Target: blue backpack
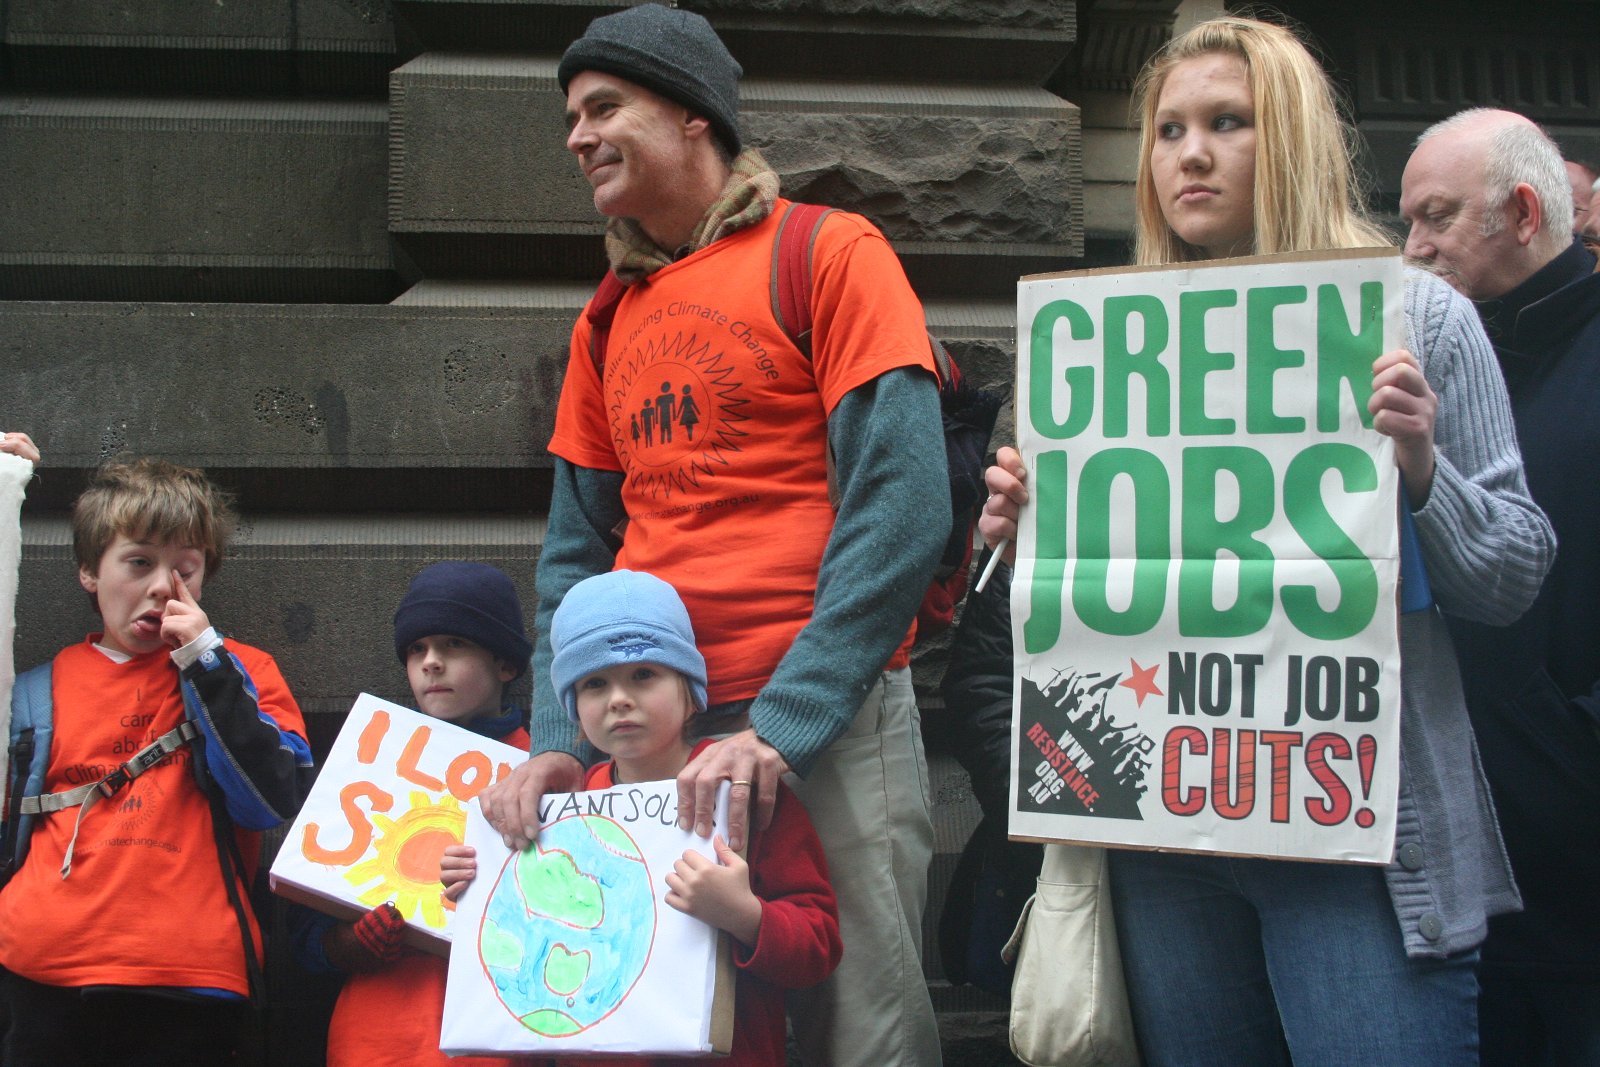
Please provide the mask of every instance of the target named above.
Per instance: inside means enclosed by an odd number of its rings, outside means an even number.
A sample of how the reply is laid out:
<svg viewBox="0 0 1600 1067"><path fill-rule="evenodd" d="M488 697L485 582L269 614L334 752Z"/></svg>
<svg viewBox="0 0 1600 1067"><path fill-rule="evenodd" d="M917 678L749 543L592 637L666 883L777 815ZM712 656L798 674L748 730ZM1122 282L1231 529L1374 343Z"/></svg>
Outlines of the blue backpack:
<svg viewBox="0 0 1600 1067"><path fill-rule="evenodd" d="M53 707L51 689L51 663L47 662L18 675L13 689L9 744L10 791L7 797L5 825L0 838L0 886L5 883L26 858L35 814L21 814L22 798L38 795L42 787L53 739Z"/></svg>

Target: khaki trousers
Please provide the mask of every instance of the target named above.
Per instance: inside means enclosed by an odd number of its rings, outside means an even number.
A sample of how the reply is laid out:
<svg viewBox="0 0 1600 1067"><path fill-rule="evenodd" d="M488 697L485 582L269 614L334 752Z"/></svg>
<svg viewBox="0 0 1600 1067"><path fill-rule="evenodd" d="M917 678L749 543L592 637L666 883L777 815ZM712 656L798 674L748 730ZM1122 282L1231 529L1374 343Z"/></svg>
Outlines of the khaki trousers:
<svg viewBox="0 0 1600 1067"><path fill-rule="evenodd" d="M791 775L788 780L804 804L824 846L839 907L844 954L839 969L820 986L790 992L787 1009L805 1067L940 1067L939 1035L921 963L921 924L928 893L928 873L933 851L929 777L909 668L883 673L846 733L829 746L803 781Z"/></svg>

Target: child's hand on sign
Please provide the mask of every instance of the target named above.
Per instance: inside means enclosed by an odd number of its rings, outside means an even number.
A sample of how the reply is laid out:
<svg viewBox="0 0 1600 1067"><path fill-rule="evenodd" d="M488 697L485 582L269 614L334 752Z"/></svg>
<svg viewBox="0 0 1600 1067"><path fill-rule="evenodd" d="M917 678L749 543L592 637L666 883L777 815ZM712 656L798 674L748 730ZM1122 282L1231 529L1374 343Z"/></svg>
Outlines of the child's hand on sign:
<svg viewBox="0 0 1600 1067"><path fill-rule="evenodd" d="M732 935L748 948L756 945L761 923L762 905L751 889L748 866L745 860L730 848L720 835L713 836L713 846L720 862L714 862L695 850L686 850L665 879L670 891L664 899L668 905Z"/></svg>
<svg viewBox="0 0 1600 1067"><path fill-rule="evenodd" d="M1420 509L1428 500L1434 475L1434 428L1439 400L1429 385L1415 356L1407 350L1398 349L1381 355L1373 364L1373 390L1368 406L1375 430L1394 439L1397 465L1401 471L1412 510Z"/></svg>
<svg viewBox="0 0 1600 1067"><path fill-rule="evenodd" d="M453 901L458 900L477 873L474 848L466 845L452 845L446 847L441 858L441 882L444 887L442 895L445 899Z"/></svg>
<svg viewBox="0 0 1600 1067"><path fill-rule="evenodd" d="M16 455L37 465L41 458L39 450L27 433L15 432L0 432L0 453L6 453Z"/></svg>
<svg viewBox="0 0 1600 1067"><path fill-rule="evenodd" d="M400 957L404 947L402 938L405 928L405 920L392 903L387 902L377 906L353 923L340 922L330 927L323 937L323 950L329 962L347 973L369 972L383 969Z"/></svg>

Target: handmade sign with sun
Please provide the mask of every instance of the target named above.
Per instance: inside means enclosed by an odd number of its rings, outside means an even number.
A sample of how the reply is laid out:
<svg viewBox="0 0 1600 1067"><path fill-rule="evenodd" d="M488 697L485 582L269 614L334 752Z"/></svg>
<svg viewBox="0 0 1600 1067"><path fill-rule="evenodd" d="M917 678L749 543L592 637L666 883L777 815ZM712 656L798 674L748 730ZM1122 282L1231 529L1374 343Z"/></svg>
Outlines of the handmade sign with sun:
<svg viewBox="0 0 1600 1067"><path fill-rule="evenodd" d="M447 845L463 842L468 809L476 811L476 795L526 758L522 751L364 693L353 706L304 807L286 837L270 871L271 888L279 894L341 918L354 919L379 904L391 901L407 921L407 943L441 955L447 954L454 906L441 898L440 859Z"/></svg>

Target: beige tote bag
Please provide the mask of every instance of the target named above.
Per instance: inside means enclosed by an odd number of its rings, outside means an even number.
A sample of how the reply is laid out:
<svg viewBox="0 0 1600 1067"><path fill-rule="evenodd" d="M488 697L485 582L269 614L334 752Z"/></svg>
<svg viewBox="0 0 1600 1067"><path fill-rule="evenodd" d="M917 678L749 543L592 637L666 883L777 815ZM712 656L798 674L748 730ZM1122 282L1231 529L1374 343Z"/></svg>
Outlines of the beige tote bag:
<svg viewBox="0 0 1600 1067"><path fill-rule="evenodd" d="M1140 1061L1136 1047L1112 909L1105 848L1052 844L1046 846L1036 893L1025 905L1017 927L1002 953L1007 962L1016 961L1011 997L1010 1040L1014 1055L1032 1067L1138 1067Z"/></svg>

